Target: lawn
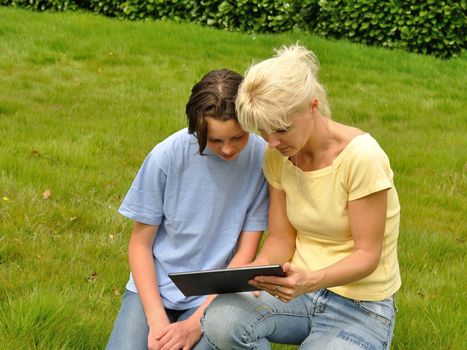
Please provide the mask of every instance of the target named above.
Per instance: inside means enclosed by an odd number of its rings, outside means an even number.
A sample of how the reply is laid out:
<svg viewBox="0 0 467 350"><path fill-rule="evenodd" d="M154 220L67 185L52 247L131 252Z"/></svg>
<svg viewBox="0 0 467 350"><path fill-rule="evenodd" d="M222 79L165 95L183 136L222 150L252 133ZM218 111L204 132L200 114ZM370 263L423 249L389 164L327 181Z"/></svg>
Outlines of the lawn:
<svg viewBox="0 0 467 350"><path fill-rule="evenodd" d="M391 159L402 208L399 254L403 283L397 298L399 308L393 349L466 349L466 279L465 266L467 226L467 118L466 114L467 56L447 61L413 54L324 39L302 32L273 35L253 35L221 31L188 24L119 21L83 13L36 13L0 6L0 342L2 349L104 349L120 303L129 271L126 254L131 224L117 213L117 209L142 161L154 145L173 132L185 126L184 107L193 83L211 69L226 67L243 73L250 63L271 56L273 48L299 41L314 51L321 60L321 79L328 91L334 119L367 130L379 141ZM274 345L275 350L293 349L286 346Z"/></svg>

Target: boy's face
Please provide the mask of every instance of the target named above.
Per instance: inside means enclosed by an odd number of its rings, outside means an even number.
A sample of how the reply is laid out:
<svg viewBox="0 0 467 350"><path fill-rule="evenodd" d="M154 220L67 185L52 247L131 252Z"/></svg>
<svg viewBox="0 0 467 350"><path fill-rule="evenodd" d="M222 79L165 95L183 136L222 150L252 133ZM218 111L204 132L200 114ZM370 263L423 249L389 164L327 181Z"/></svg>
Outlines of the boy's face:
<svg viewBox="0 0 467 350"><path fill-rule="evenodd" d="M249 133L244 130L237 121L230 119L226 121L217 120L211 117L207 117L205 118L207 125L207 146L211 152L217 155L226 161L230 161L236 159L248 142Z"/></svg>

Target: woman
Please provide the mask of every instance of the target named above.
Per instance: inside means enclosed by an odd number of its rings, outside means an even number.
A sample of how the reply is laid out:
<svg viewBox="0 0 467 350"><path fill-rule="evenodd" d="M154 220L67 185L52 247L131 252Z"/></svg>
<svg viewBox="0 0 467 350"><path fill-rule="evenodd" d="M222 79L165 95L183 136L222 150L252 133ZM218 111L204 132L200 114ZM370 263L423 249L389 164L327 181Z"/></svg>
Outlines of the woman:
<svg viewBox="0 0 467 350"><path fill-rule="evenodd" d="M208 308L203 323L206 338L217 349L270 349L269 342L299 344L301 349L389 349L393 334L395 314L394 295L401 285L397 256L397 246L400 207L388 158L375 140L368 134L356 128L331 120L325 92L317 79L318 62L314 54L303 47L297 45L283 48L273 57L250 67L240 88L236 102L240 122L246 130L259 130L268 143L263 170L269 184L270 199L269 218L269 234L253 264L262 265L277 263L282 264L287 277L258 276L251 283L268 293L224 295L217 298Z"/></svg>
<svg viewBox="0 0 467 350"><path fill-rule="evenodd" d="M129 245L130 279L107 349L210 349L209 345L203 341L200 320L202 313L213 297L185 297L168 278L168 273L193 270L212 269L245 265L254 259L262 232L267 226L267 211L268 201L267 186L261 170L265 142L258 136L249 134L239 125L236 115L234 102L242 77L237 73L225 69L212 71L193 87L186 109L189 127L177 132L156 146L145 160L119 210L122 215L135 221Z"/></svg>

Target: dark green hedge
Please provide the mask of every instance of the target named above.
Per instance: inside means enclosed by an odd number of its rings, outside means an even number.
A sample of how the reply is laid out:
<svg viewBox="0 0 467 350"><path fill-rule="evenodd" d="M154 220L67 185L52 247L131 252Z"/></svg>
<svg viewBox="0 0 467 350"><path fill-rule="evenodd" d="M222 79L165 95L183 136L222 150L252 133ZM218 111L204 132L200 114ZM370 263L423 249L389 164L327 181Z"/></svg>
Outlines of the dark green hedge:
<svg viewBox="0 0 467 350"><path fill-rule="evenodd" d="M5 5L17 7L23 7L34 10L43 11L48 10L63 11L70 10L74 10L78 8L76 1L72 0L18 0L20 1L12 0L0 0L0 5Z"/></svg>
<svg viewBox="0 0 467 350"><path fill-rule="evenodd" d="M410 51L446 58L458 55L466 46L467 31L466 26L466 0L321 0L160 0L0 0L0 5L24 7L40 11L49 10L61 11L83 9L118 18L126 18L134 20L150 18L193 22L224 29L251 32L269 33L282 32L297 28L314 32L326 37L345 38L356 42L393 48L404 48Z"/></svg>
<svg viewBox="0 0 467 350"><path fill-rule="evenodd" d="M344 37L354 41L374 45L389 47L402 47L415 52L434 55L447 58L459 53L461 50L465 49L467 32L466 27L466 1L458 1L426 0L422 1L376 0L329 0L321 1L319 20L314 30L323 36Z"/></svg>

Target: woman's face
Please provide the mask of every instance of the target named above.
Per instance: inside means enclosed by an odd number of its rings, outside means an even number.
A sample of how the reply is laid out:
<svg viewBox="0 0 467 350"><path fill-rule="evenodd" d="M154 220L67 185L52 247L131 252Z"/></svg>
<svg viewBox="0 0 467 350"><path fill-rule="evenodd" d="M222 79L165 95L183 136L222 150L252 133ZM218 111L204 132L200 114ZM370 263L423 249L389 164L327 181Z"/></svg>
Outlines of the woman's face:
<svg viewBox="0 0 467 350"><path fill-rule="evenodd" d="M211 152L217 155L226 161L230 161L236 159L248 142L249 133L244 130L237 121L230 119L226 121L217 120L211 117L207 117L205 118L207 125L207 146Z"/></svg>
<svg viewBox="0 0 467 350"><path fill-rule="evenodd" d="M268 134L260 130L262 136L271 148L276 148L284 157L289 157L298 153L304 146L308 140L313 123L309 112L306 112L294 115L289 117L290 122L290 126L285 129L275 130L270 134Z"/></svg>

